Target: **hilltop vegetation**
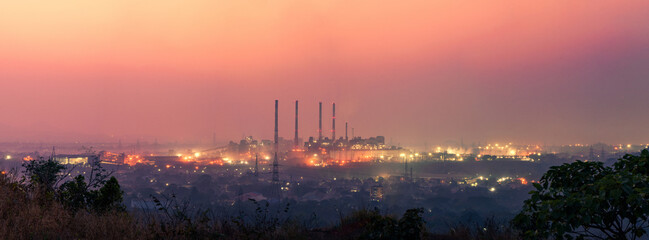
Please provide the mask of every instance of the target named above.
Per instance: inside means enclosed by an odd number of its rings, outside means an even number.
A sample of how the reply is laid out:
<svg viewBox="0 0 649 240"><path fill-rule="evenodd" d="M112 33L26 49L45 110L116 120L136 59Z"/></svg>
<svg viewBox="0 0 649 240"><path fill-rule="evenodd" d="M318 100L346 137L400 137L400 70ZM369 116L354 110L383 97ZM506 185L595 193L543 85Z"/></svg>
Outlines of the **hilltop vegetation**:
<svg viewBox="0 0 649 240"><path fill-rule="evenodd" d="M482 240L486 231L473 231L473 227L463 226L456 227L447 235L435 235L428 232L421 217L422 209L411 209L405 212L402 217L381 215L378 210L359 210L348 216L342 216L340 224L324 228L313 228L306 222L290 217L280 217L280 213L285 206L274 208L266 201L261 202L251 201L258 206L256 211L252 216L218 217L212 212L193 208L186 203L177 200L174 196L166 197L153 197L156 206L154 211L126 212L122 202L123 196L118 181L97 164L92 166L92 172L86 176L80 175L71 178L70 170L52 160L40 159L24 163L23 178L14 173L0 175L0 235L10 239L155 239L163 238L180 239L329 239L333 238L346 239L465 239L470 235ZM496 225L492 222L489 235L497 234Z"/></svg>
<svg viewBox="0 0 649 240"><path fill-rule="evenodd" d="M89 174L72 177L68 169L54 161L41 159L24 163L23 178L14 173L0 174L0 235L8 239L258 239L499 239L541 239L602 238L621 239L644 237L649 213L649 151L643 150L639 156L627 155L620 159L611 167L604 166L602 162L575 162L551 168L536 185L521 212L512 222L514 228L488 218L483 224L467 225L450 225L448 233L438 234L429 232L422 217L423 208L408 209L401 217L382 214L376 209L362 209L341 217L339 223L325 228L314 228L309 222L290 216L283 215L290 207L288 203L249 200L257 207L253 214L228 217L220 216L211 211L195 208L186 202L178 201L174 196L152 197L156 207L149 211L127 211L122 203L123 193L116 178L112 177L96 163Z"/></svg>

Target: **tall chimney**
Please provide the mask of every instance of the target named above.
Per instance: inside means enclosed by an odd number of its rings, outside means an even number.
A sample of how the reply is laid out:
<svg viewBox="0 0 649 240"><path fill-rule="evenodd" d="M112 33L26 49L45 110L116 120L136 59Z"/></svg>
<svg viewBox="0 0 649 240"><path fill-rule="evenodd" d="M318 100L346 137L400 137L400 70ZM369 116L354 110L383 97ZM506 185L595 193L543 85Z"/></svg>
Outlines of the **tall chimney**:
<svg viewBox="0 0 649 240"><path fill-rule="evenodd" d="M348 141L348 122L345 122L345 141Z"/></svg>
<svg viewBox="0 0 649 240"><path fill-rule="evenodd" d="M333 103L333 108L332 125L332 142L335 142L336 138L335 129L335 119L336 121L335 112L335 103Z"/></svg>
<svg viewBox="0 0 649 240"><path fill-rule="evenodd" d="M322 139L322 102L319 102L319 122L318 135L319 133L318 141L321 141Z"/></svg>
<svg viewBox="0 0 649 240"><path fill-rule="evenodd" d="M275 123L274 146L275 150L273 164L272 180L274 192L278 192L275 194L279 199L279 183L278 156L278 100L275 100Z"/></svg>
<svg viewBox="0 0 649 240"><path fill-rule="evenodd" d="M276 154L278 151L278 100L275 100L275 117L274 134L274 148Z"/></svg>
<svg viewBox="0 0 649 240"><path fill-rule="evenodd" d="M298 102L296 99L295 104L295 130L294 143L294 147L297 148L299 147L298 132Z"/></svg>

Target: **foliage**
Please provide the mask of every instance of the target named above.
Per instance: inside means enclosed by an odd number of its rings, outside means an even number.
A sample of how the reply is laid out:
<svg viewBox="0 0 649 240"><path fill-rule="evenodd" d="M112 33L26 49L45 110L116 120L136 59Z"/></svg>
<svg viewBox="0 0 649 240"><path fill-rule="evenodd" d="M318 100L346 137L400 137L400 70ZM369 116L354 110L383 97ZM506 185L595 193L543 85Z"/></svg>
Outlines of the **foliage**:
<svg viewBox="0 0 649 240"><path fill-rule="evenodd" d="M0 176L0 235L2 239L139 239L143 237L137 226L136 221L130 216L121 212L107 212L102 214L86 211L69 211L55 198L34 198L33 192L42 190L26 186L31 183L20 180L13 173Z"/></svg>
<svg viewBox="0 0 649 240"><path fill-rule="evenodd" d="M432 234L431 238L441 240L469 239L482 240L508 240L519 239L512 229L509 225L499 224L493 216L484 220L483 224L476 224L472 227L466 223L461 222L455 225L450 226L448 233L444 234Z"/></svg>
<svg viewBox="0 0 649 240"><path fill-rule="evenodd" d="M633 239L644 236L649 212L649 155L649 151L643 150L639 156L627 154L616 162L612 167L606 167L600 162L584 162L580 161L553 167L543 176L539 182L534 184L536 190L530 192L531 198L525 201L523 209L514 219L512 223L522 231L522 236L527 239L551 238L560 239L606 238L613 239Z"/></svg>
<svg viewBox="0 0 649 240"><path fill-rule="evenodd" d="M402 217L398 220L390 216L381 215L377 209L371 210L362 210L355 212L344 220L339 230L341 234L345 235L345 239L422 239L426 232L424 222L422 217L423 209L419 208L413 208L406 211Z"/></svg>
<svg viewBox="0 0 649 240"><path fill-rule="evenodd" d="M66 178L74 168L70 168L68 172L62 172L67 168L50 157L49 159L45 160L41 158L23 163L25 177L29 178L29 183L27 186L39 192L44 193L48 196L56 197L66 209L76 212L80 209L85 209L100 212L105 212L114 210L121 211L126 210L122 204L123 196L123 192L120 187L116 178L112 177L108 180L106 180L110 175L100 164L97 158L91 158L89 165L91 169L88 180L83 175L79 175L57 187L58 183Z"/></svg>
<svg viewBox="0 0 649 240"><path fill-rule="evenodd" d="M74 211L85 208L91 210L101 213L113 210L120 211L124 211L125 207L122 205L123 193L118 183L116 178L112 177L102 186L97 190L89 189L88 185L86 184L84 176L79 175L72 181L68 181L61 186L59 192L59 198L62 204L68 209Z"/></svg>
<svg viewBox="0 0 649 240"><path fill-rule="evenodd" d="M25 168L23 172L25 176L29 178L29 186L34 188L38 188L45 191L49 192L54 190L55 186L62 177L60 174L62 170L66 167L59 163L52 158L45 159L41 157L41 158L29 161L23 162L23 167Z"/></svg>
<svg viewBox="0 0 649 240"><path fill-rule="evenodd" d="M92 206L96 211L101 212L105 212L113 210L121 211L125 211L125 207L122 205L123 197L123 193L117 180L115 177L111 177L99 190L96 190L94 194L95 198Z"/></svg>
<svg viewBox="0 0 649 240"><path fill-rule="evenodd" d="M415 208L411 209L408 209L401 218L398 223L399 234L401 239L420 239L425 229L424 222L421 215L423 212L423 208Z"/></svg>
<svg viewBox="0 0 649 240"><path fill-rule="evenodd" d="M79 175L71 181L67 182L60 186L59 193L59 199L64 206L73 211L86 207L91 200L90 194L87 190L87 185L84 176Z"/></svg>

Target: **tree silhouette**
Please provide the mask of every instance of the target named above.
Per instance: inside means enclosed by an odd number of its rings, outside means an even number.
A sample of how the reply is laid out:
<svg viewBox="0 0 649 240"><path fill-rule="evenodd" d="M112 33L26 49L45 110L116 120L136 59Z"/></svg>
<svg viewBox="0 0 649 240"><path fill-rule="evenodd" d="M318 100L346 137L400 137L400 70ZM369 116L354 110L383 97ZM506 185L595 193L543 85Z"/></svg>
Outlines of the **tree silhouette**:
<svg viewBox="0 0 649 240"><path fill-rule="evenodd" d="M523 209L514 219L512 223L522 231L522 236L526 239L552 238L559 239L582 239L586 238L605 239L635 239L641 237L646 233L645 228L649 227L647 221L649 214L649 151L643 150L639 156L627 154L616 162L612 167L605 167L602 162L584 162L580 161L553 167L541 178L540 182L534 184L536 190L530 192L531 198L525 201Z"/></svg>

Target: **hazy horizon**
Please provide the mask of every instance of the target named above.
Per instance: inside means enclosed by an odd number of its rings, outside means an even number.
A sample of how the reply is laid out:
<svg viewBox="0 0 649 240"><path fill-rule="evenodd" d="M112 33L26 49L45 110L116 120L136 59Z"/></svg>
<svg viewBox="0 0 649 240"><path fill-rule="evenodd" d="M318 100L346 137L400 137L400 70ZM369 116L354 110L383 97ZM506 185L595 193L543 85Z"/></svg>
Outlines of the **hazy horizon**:
<svg viewBox="0 0 649 240"><path fill-rule="evenodd" d="M280 100L280 137L293 138L294 100L300 100L300 137L317 136L318 101L323 101L323 131L327 137L331 126L331 103L336 102L337 136L343 136L346 120L357 136L385 136L387 141L404 146L430 145L463 139L465 143L506 142L540 144L609 143L649 143L649 106L649 5L647 1L608 1L586 2L556 1L530 2L491 1L487 2L414 1L408 3L389 1L307 1L288 0L272 2L236 1L149 2L117 1L4 1L0 5L0 141L133 141L138 138L152 142L194 141L211 142L215 132L220 143L250 135L264 139L272 139L274 99Z"/></svg>

